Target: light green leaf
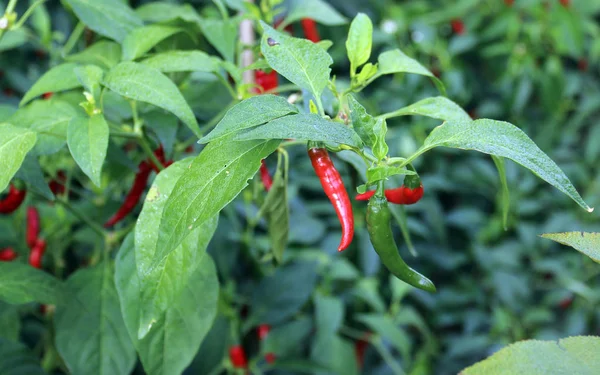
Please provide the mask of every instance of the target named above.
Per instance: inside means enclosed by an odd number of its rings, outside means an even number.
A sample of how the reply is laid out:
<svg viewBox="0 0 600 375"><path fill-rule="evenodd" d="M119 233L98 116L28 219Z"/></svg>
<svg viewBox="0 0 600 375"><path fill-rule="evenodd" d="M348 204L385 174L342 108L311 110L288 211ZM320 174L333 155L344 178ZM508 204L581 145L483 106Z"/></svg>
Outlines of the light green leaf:
<svg viewBox="0 0 600 375"><path fill-rule="evenodd" d="M142 26L142 21L125 2L117 0L65 0L72 8L78 18L88 27L99 34L115 40L121 43L130 32L137 27Z"/></svg>
<svg viewBox="0 0 600 375"><path fill-rule="evenodd" d="M168 78L159 71L155 69L145 65L133 62L122 62L111 69L106 75L104 81L104 85L113 91L125 97L149 103L165 109L173 113L189 127L193 133L200 137L200 131L194 114L180 92L176 85Z"/></svg>
<svg viewBox="0 0 600 375"><path fill-rule="evenodd" d="M177 181L176 185L165 206L158 232L157 247L160 251L153 258L161 260L174 250L193 229L198 227L207 220L213 217L224 207L236 197L247 184L248 179L252 178L259 168L261 160L273 152L279 146L279 141L260 141L232 142L228 137L218 141L212 142L196 157L183 176Z"/></svg>
<svg viewBox="0 0 600 375"><path fill-rule="evenodd" d="M201 20L195 9L189 4L176 4L159 1L143 4L135 9L135 13L143 20L150 23L153 23L169 21L179 18L187 22L199 23Z"/></svg>
<svg viewBox="0 0 600 375"><path fill-rule="evenodd" d="M354 76L356 69L368 61L371 53L373 25L369 17L363 13L358 13L351 23L346 43L347 54L351 65L351 75Z"/></svg>
<svg viewBox="0 0 600 375"><path fill-rule="evenodd" d="M32 153L38 155L43 155L55 153L65 145L68 125L71 119L78 114L77 110L72 106L66 102L54 100L39 100L19 109L9 120L9 122L19 127L31 130L37 132L37 142Z"/></svg>
<svg viewBox="0 0 600 375"><path fill-rule="evenodd" d="M526 340L512 344L502 349L486 359L461 371L459 375L477 375L481 374L492 375L515 375L519 374L536 375L559 374L595 374L600 366L600 356L596 355L600 352L600 338L592 336L576 336L552 341Z"/></svg>
<svg viewBox="0 0 600 375"><path fill-rule="evenodd" d="M287 165L287 160L279 152L277 169L273 179L273 183L266 197L263 205L268 226L268 232L271 242L271 246L274 257L278 263L282 263L283 259L283 254L288 243L289 231L289 210L287 188L287 178L288 174Z"/></svg>
<svg viewBox="0 0 600 375"><path fill-rule="evenodd" d="M494 162L498 172L501 184L502 192L501 198L502 208L503 222L504 230L507 230L508 226L508 215L510 207L510 192L508 186L506 175L505 163L503 158L493 155L492 154L492 159Z"/></svg>
<svg viewBox="0 0 600 375"><path fill-rule="evenodd" d="M523 166L568 196L589 212L594 211L583 200L562 170L542 151L535 144L525 133L515 126L507 122L484 119L474 121L454 122L447 122L435 128L426 139L422 147L407 160L411 161L424 152L436 147L446 147L477 151L488 154L510 159Z"/></svg>
<svg viewBox="0 0 600 375"><path fill-rule="evenodd" d="M36 133L5 123L0 125L0 160L2 160L2 167L0 170L0 192L6 189L11 179L19 169L27 154L34 146L36 142Z"/></svg>
<svg viewBox="0 0 600 375"><path fill-rule="evenodd" d="M70 151L73 157L82 170L92 181L96 186L101 187L101 170L105 159L108 146L109 134L109 127L102 114L96 114L89 118L81 117L74 117L69 123L67 140Z"/></svg>
<svg viewBox="0 0 600 375"><path fill-rule="evenodd" d="M64 59L67 61L85 64L91 64L101 66L99 67L110 69L120 61L122 52L120 44L110 41L102 40L95 43L81 52L68 56Z"/></svg>
<svg viewBox="0 0 600 375"><path fill-rule="evenodd" d="M234 62L239 20L236 18L231 18L227 20L224 20L212 18L204 18L197 22L206 38L210 43L223 57L227 61Z"/></svg>
<svg viewBox="0 0 600 375"><path fill-rule="evenodd" d="M428 70L415 60L407 56L399 49L387 51L379 55L378 60L379 66L378 64L379 69L375 77L387 74L404 73L409 73L423 75L431 78L436 85L439 91L444 95L446 94L443 83Z"/></svg>
<svg viewBox="0 0 600 375"><path fill-rule="evenodd" d="M421 115L446 121L471 121L471 117L458 104L445 97L439 96L437 97L430 97L419 101L413 104L395 111L379 116L386 119L399 116L412 115Z"/></svg>
<svg viewBox="0 0 600 375"><path fill-rule="evenodd" d="M127 334L121 311L114 279L114 271L112 263L105 262L93 267L81 269L68 278L65 286L68 292L57 308L54 318L56 333L55 340L58 351L68 367L70 373L84 375L89 374L100 375L127 374L132 371L136 361L135 349Z"/></svg>
<svg viewBox="0 0 600 375"><path fill-rule="evenodd" d="M237 134L234 139L239 140L268 139L285 139L290 138L298 140L307 140L339 143L361 148L362 142L359 137L351 128L336 122L325 120L321 116L314 114L301 113L301 114L290 115L273 120L265 124Z"/></svg>
<svg viewBox="0 0 600 375"><path fill-rule="evenodd" d="M215 267L209 255L203 256L201 262L192 275L181 294L175 298L169 307L153 325L149 333L142 339L138 340L139 314L138 307L141 303L141 282L137 275L133 235L129 235L125 240L118 254L116 262L116 272L115 279L127 330L137 350L144 368L148 374L159 375L179 374L190 364L212 324L216 314L219 291L219 285Z"/></svg>
<svg viewBox="0 0 600 375"><path fill-rule="evenodd" d="M160 25L149 25L136 28L127 35L122 44L122 60L133 60L143 55L151 49L157 44L167 38L184 30L176 27Z"/></svg>
<svg viewBox="0 0 600 375"><path fill-rule="evenodd" d="M343 16L334 8L326 2L321 0L294 0L290 8L289 13L280 27L284 27L290 24L305 18L309 18L319 23L330 26L341 25L347 23L347 19Z"/></svg>
<svg viewBox="0 0 600 375"><path fill-rule="evenodd" d="M49 274L24 263L16 262L0 262L0 299L11 304L23 304L31 302L36 302L50 304L54 304L58 301L60 293L62 292L62 285L60 281Z"/></svg>
<svg viewBox="0 0 600 375"><path fill-rule="evenodd" d="M541 237L546 238L571 247L589 257L596 262L600 264L600 233L578 232L566 232L564 233L550 233L542 234Z"/></svg>
<svg viewBox="0 0 600 375"><path fill-rule="evenodd" d="M158 175L146 197L145 203L136 225L135 232L135 248L137 272L140 279L140 303L137 307L140 311L138 334L138 338L142 338L148 333L152 326L171 305L173 301L182 293L202 260L207 246L215 231L218 220L218 214L207 220L184 239L180 245L163 260L156 258L159 252L157 245L158 232L156 230L160 223L165 204L177 181L187 170L193 159L189 158L179 161L164 170Z"/></svg>
<svg viewBox="0 0 600 375"><path fill-rule="evenodd" d="M265 23L261 21L264 32L261 44L261 51L265 57L270 66L287 79L300 87L309 90L319 101L322 92L328 83L331 70L329 67L333 62L331 56L323 49L310 41L304 39L294 38L278 32Z"/></svg>
<svg viewBox="0 0 600 375"><path fill-rule="evenodd" d="M200 71L201 72L216 72L218 69L218 60L201 51L170 51L158 54L157 54L142 60L141 63L166 73L175 72Z"/></svg>
<svg viewBox="0 0 600 375"><path fill-rule="evenodd" d="M86 91L92 94L95 99L100 103L100 84L102 80L104 73L102 69L97 66L93 65L87 65L85 66L80 66L75 68L75 73L77 78Z"/></svg>
<svg viewBox="0 0 600 375"><path fill-rule="evenodd" d="M0 40L0 52L7 51L18 47L28 42L28 31L24 28L20 28L15 30L6 31L3 36Z"/></svg>
<svg viewBox="0 0 600 375"><path fill-rule="evenodd" d="M80 87L81 85L74 71L77 64L73 63L63 63L52 68L39 78L35 83L25 94L20 103L21 106L34 98L47 92L58 92Z"/></svg>
<svg viewBox="0 0 600 375"><path fill-rule="evenodd" d="M374 133L374 128L376 121L374 117L367 113L366 109L355 99L353 95L348 95L347 99L350 112L353 128L360 137L363 142L370 147L373 147L377 139L376 135Z"/></svg>
<svg viewBox="0 0 600 375"><path fill-rule="evenodd" d="M237 104L227 111L224 117L208 135L199 140L199 143L206 143L232 134L239 131L257 126L292 113L297 113L298 111L296 107L288 103L286 99L282 97L269 94L252 97Z"/></svg>
<svg viewBox="0 0 600 375"><path fill-rule="evenodd" d="M4 338L0 338L0 374L7 375L47 375L40 365L40 362L37 356L23 343L9 340Z"/></svg>

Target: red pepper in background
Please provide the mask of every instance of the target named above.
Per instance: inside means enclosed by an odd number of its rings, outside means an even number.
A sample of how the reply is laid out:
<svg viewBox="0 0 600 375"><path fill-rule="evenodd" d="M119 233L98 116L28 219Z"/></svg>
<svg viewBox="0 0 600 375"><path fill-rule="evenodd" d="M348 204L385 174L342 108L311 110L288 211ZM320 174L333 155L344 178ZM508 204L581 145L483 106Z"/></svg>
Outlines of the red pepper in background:
<svg viewBox="0 0 600 375"><path fill-rule="evenodd" d="M255 70L255 82L258 86L257 90L254 91L257 93L261 93L275 89L278 85L278 75L275 70L271 70L271 72L267 73L261 70Z"/></svg>
<svg viewBox="0 0 600 375"><path fill-rule="evenodd" d="M43 94L42 93L42 97L45 101L46 100L50 99L53 95L53 92L47 92Z"/></svg>
<svg viewBox="0 0 600 375"><path fill-rule="evenodd" d="M9 188L9 191L7 195L4 199L0 200L0 213L5 214L9 214L13 212L21 205L25 198L26 194L26 189L18 190L12 183Z"/></svg>
<svg viewBox="0 0 600 375"><path fill-rule="evenodd" d="M11 248L9 247L2 250L0 250L0 261L3 261L8 262L13 260L19 255Z"/></svg>
<svg viewBox="0 0 600 375"><path fill-rule="evenodd" d="M262 182L267 192L270 190L273 182L272 178L266 165L264 159L261 160L260 174Z"/></svg>
<svg viewBox="0 0 600 375"><path fill-rule="evenodd" d="M316 24L314 20L307 18L305 18L301 20L302 28L306 38L307 39L315 43L319 42L320 41L320 37Z"/></svg>
<svg viewBox="0 0 600 375"><path fill-rule="evenodd" d="M229 357L232 363L234 368L238 368L245 369L248 367L248 363L245 352L241 345L235 345L229 348Z"/></svg>
<svg viewBox="0 0 600 375"><path fill-rule="evenodd" d="M588 69L588 62L585 58L581 58L578 62L578 69L583 72L587 71Z"/></svg>
<svg viewBox="0 0 600 375"><path fill-rule="evenodd" d="M570 0L560 0L560 4L566 8L568 8L570 4Z"/></svg>
<svg viewBox="0 0 600 375"><path fill-rule="evenodd" d="M50 189L54 195L60 195L64 194L65 190L66 175L65 175L64 171L60 170L62 171L58 171L56 178L51 180L48 185Z"/></svg>
<svg viewBox="0 0 600 375"><path fill-rule="evenodd" d="M11 88L5 88L3 91L5 95L9 97L13 96L14 92Z"/></svg>
<svg viewBox="0 0 600 375"><path fill-rule="evenodd" d="M140 200L141 196L143 193L147 184L152 168L148 162L144 161L138 166L138 171L135 177L134 182L123 203L119 209L103 226L107 228L114 225L126 217L135 207Z"/></svg>
<svg viewBox="0 0 600 375"><path fill-rule="evenodd" d="M510 7L514 4L514 0L505 0L505 4L509 7Z"/></svg>
<svg viewBox="0 0 600 375"><path fill-rule="evenodd" d="M162 144L154 151L154 154L158 160L163 166L164 167L166 163L164 151ZM148 162L149 162L152 168L156 173L160 173L160 169L154 163L150 158Z"/></svg>
<svg viewBox="0 0 600 375"><path fill-rule="evenodd" d="M40 219L38 210L34 207L28 207L27 212L27 217L26 238L26 242L29 247L32 248L34 247L38 238L40 227Z"/></svg>
<svg viewBox="0 0 600 375"><path fill-rule="evenodd" d="M258 326L257 333L259 340L259 341L263 341L268 335L270 331L270 325L266 324L262 324ZM276 356L273 352L269 352L265 354L265 359L267 363L271 363L275 362L276 358Z"/></svg>
<svg viewBox="0 0 600 375"><path fill-rule="evenodd" d="M355 354L357 362L358 368L362 369L364 361L364 355L369 343L368 341L364 339L360 339L355 342Z"/></svg>
<svg viewBox="0 0 600 375"><path fill-rule="evenodd" d="M455 19L451 21L451 26L454 33L458 35L461 35L465 33L465 26L463 21L459 19Z"/></svg>
<svg viewBox="0 0 600 375"><path fill-rule="evenodd" d="M338 251L342 251L348 247L352 241L354 232L354 219L351 202L340 175L329 156L326 148L313 147L309 147L308 153L314 170L319 178L325 193L328 197L334 207L342 227L342 236Z"/></svg>
<svg viewBox="0 0 600 375"><path fill-rule="evenodd" d="M29 264L34 267L39 269L42 268L42 258L46 249L46 244L45 240L41 239L38 239L31 250L29 258Z"/></svg>
<svg viewBox="0 0 600 375"><path fill-rule="evenodd" d="M573 302L573 297L567 297L565 298L559 302L559 307L564 310L568 309L571 305Z"/></svg>

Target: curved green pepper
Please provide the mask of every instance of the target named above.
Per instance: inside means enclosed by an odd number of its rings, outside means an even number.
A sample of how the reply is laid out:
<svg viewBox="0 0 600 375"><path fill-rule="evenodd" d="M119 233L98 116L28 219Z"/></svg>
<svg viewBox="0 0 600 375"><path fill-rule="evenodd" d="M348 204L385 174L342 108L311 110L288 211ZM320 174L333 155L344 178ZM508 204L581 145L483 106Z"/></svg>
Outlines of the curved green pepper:
<svg viewBox="0 0 600 375"><path fill-rule="evenodd" d="M391 214L387 201L383 196L376 194L369 200L366 217L367 226L371 242L385 267L394 275L401 280L417 288L432 292L436 291L434 284L427 278L411 268L405 263L399 254L398 249L393 236L391 225Z"/></svg>

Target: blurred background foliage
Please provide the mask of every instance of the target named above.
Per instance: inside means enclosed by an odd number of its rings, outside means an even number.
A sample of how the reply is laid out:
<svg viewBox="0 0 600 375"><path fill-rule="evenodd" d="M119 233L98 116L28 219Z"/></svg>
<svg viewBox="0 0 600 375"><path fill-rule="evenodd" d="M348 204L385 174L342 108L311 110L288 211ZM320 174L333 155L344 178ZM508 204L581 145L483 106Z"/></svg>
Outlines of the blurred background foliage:
<svg viewBox="0 0 600 375"><path fill-rule="evenodd" d="M220 313L187 374L212 374L225 357L233 336L240 334L250 356L257 359L272 350L281 361L274 373L399 374L451 374L484 358L509 343L525 339L554 339L575 335L600 335L600 267L577 252L537 236L543 233L577 230L600 231L599 211L588 214L565 196L510 160L506 166L511 199L508 228L504 231L500 206L500 182L492 160L484 155L441 148L426 154L414 163L425 185L425 196L418 205L407 207L409 232L418 257L412 258L405 243L400 250L406 260L437 285L437 294L426 294L388 276L371 247L364 223L365 204L355 201L356 235L353 247L338 255L335 248L340 234L338 221L312 170L303 146L290 149L289 195L290 209L290 241L283 266L275 267L269 257L269 239L265 222L254 234L246 230L247 219L256 214L255 196L261 193L257 180L224 211L209 250L216 262L222 287ZM374 55L397 46L427 67L445 83L449 96L476 118L491 118L508 121L520 127L564 170L590 207L600 207L600 2L583 0L465 0L448 2L441 0L328 0L329 4L350 20L359 11L371 16L374 26ZM57 1L47 1L46 12L36 12L25 30L0 41L0 121L9 117L28 88L46 69L63 61L61 52L77 20ZM372 115L391 111L438 93L430 81L418 75L380 78L359 96ZM217 80L201 73L173 77L200 120L208 121L232 100ZM440 121L419 117L400 117L389 121L388 141L391 155L409 156ZM349 81L345 42L348 26L318 26L322 37L335 42L329 51L334 59L333 71L338 82ZM56 259L70 247L67 262L71 265L86 257L85 229L77 229L72 239L53 252ZM59 152L44 159L44 170L73 169L73 161ZM335 161L350 191L362 182L351 166L338 157ZM40 332L39 317L23 319L21 334L32 346ZM127 118L129 112L116 101L106 108L107 117L117 124ZM219 13L210 1L188 1L206 18ZM267 341L259 346L254 328L264 322L273 327ZM0 217L0 239L12 241L10 220ZM172 117L146 111L146 121L173 122ZM83 199L106 199L87 182ZM180 127L173 151L190 135ZM100 39L87 30L81 43ZM111 190L127 191L128 179ZM206 41L200 40L200 49L215 52ZM363 364L353 360L366 347ZM134 10L148 1L130 1ZM302 35L298 24L293 25L294 35ZM159 21L169 21L166 15L153 15ZM319 370L321 365L335 368L334 372ZM49 209L42 213L47 218L57 214ZM276 157L266 160L273 171ZM114 154L108 163L120 163ZM22 15L25 1L17 8ZM119 202L104 210L109 213Z"/></svg>

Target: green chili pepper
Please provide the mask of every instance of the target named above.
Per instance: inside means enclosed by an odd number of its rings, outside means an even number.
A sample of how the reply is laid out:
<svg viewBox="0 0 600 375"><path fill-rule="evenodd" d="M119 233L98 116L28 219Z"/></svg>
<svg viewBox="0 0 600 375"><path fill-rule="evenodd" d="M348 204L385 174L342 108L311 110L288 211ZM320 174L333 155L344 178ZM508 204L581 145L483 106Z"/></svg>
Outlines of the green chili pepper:
<svg viewBox="0 0 600 375"><path fill-rule="evenodd" d="M369 235L373 246L385 267L394 275L401 280L417 288L432 292L436 291L434 284L427 278L411 268L405 263L399 254L398 249L393 236L391 225L391 213L386 199L383 195L382 188L381 193L375 195L369 200L366 218Z"/></svg>

